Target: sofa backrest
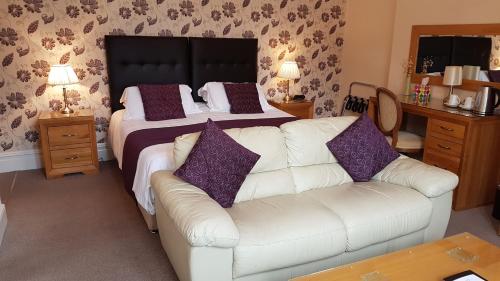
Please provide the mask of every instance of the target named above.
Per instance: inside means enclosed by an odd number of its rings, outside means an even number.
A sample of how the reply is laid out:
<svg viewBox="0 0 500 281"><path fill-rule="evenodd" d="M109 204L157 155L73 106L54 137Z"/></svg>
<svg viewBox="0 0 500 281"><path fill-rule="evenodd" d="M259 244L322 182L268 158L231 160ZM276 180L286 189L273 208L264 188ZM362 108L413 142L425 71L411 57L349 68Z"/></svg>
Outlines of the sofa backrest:
<svg viewBox="0 0 500 281"><path fill-rule="evenodd" d="M295 187L291 172L288 168L287 150L284 137L279 128L262 126L262 127L239 128L223 130L240 144L261 156L259 160L246 178L235 199L235 203L274 195L295 193ZM201 133L193 133L177 137L174 143L174 157L176 169L184 163Z"/></svg>
<svg viewBox="0 0 500 281"><path fill-rule="evenodd" d="M328 149L325 143L336 136L356 120L356 117L335 117L331 118L300 120L283 124L280 128L272 127L257 127L230 129L224 130L229 136L248 149L262 156L261 157L243 183L235 199L235 203L249 200L277 195L299 193L310 189L336 186L353 180L342 167L338 164L336 159ZM174 156L176 169L184 163L201 133L193 133L177 137L174 144Z"/></svg>
<svg viewBox="0 0 500 281"><path fill-rule="evenodd" d="M296 187L296 192L302 192L311 189L333 186L352 181L352 179L347 173L339 164L325 144L344 130L358 118L351 116L348 117L334 117L328 118L300 120L283 124L280 128L285 138L288 155L288 163L293 176Z"/></svg>

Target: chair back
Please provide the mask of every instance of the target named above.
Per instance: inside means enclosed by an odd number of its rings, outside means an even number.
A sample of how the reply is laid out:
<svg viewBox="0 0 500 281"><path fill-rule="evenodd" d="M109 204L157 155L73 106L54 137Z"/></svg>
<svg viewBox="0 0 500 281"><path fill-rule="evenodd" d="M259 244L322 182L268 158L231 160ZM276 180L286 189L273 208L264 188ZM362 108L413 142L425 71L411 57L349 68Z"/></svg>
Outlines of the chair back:
<svg viewBox="0 0 500 281"><path fill-rule="evenodd" d="M396 95L391 91L382 87L376 89L376 94L378 106L378 113L377 111L378 119L378 124L379 128L384 135L388 135L392 137L392 146L395 147L397 143L398 133L401 125L402 119L402 110L401 105Z"/></svg>

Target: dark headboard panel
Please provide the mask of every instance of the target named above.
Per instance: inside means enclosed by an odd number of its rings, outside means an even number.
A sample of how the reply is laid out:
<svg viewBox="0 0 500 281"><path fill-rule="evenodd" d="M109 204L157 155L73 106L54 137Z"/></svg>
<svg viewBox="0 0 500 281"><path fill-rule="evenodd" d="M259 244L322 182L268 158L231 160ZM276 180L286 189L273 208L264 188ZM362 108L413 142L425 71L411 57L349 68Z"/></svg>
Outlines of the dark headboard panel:
<svg viewBox="0 0 500 281"><path fill-rule="evenodd" d="M164 84L173 83L186 84L190 85L190 72L188 38L157 37L135 36L106 36L105 41L110 92L111 106L113 112L123 108L119 101L124 89L129 86L136 85L141 83L156 84Z"/></svg>
<svg viewBox="0 0 500 281"><path fill-rule="evenodd" d="M207 82L213 81L224 82L257 82L257 39L239 39L217 38L190 38L191 60L191 72L193 95L196 101L201 101L201 98L197 96L197 90Z"/></svg>

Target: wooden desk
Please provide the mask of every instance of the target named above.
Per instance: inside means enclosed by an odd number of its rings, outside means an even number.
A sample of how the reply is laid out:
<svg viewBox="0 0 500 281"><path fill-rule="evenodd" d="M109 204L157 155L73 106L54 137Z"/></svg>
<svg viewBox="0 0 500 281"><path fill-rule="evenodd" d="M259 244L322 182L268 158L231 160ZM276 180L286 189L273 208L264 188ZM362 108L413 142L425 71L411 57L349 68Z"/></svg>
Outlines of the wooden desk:
<svg viewBox="0 0 500 281"><path fill-rule="evenodd" d="M305 276L292 279L292 281L319 281L382 280L441 280L448 276L468 270L473 271L490 281L499 280L500 272L500 249L494 245L480 239L468 233L464 233L440 240L361 261Z"/></svg>
<svg viewBox="0 0 500 281"><path fill-rule="evenodd" d="M428 118L427 123L423 161L428 164L437 166L448 170L458 175L460 180L458 188L454 192L453 208L458 211L492 203L494 199L496 187L500 180L500 115L482 117L476 116L469 112L445 107L440 99L431 99L427 105L416 104L413 98L406 96L400 96L403 112ZM372 119L376 121L377 103L376 97L371 97L368 113Z"/></svg>

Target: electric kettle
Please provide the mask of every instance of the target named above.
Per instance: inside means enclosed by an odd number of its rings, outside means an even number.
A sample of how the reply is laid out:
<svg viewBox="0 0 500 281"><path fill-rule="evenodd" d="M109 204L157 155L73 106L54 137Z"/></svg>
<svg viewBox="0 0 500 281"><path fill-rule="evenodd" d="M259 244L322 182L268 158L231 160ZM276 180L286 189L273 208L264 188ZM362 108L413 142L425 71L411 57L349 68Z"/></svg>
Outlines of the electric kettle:
<svg viewBox="0 0 500 281"><path fill-rule="evenodd" d="M488 87L482 86L484 87L480 87L476 94L475 100L473 108L473 113L479 115L483 116L487 115L491 115L494 113L495 109L500 103L500 90L492 87Z"/></svg>

